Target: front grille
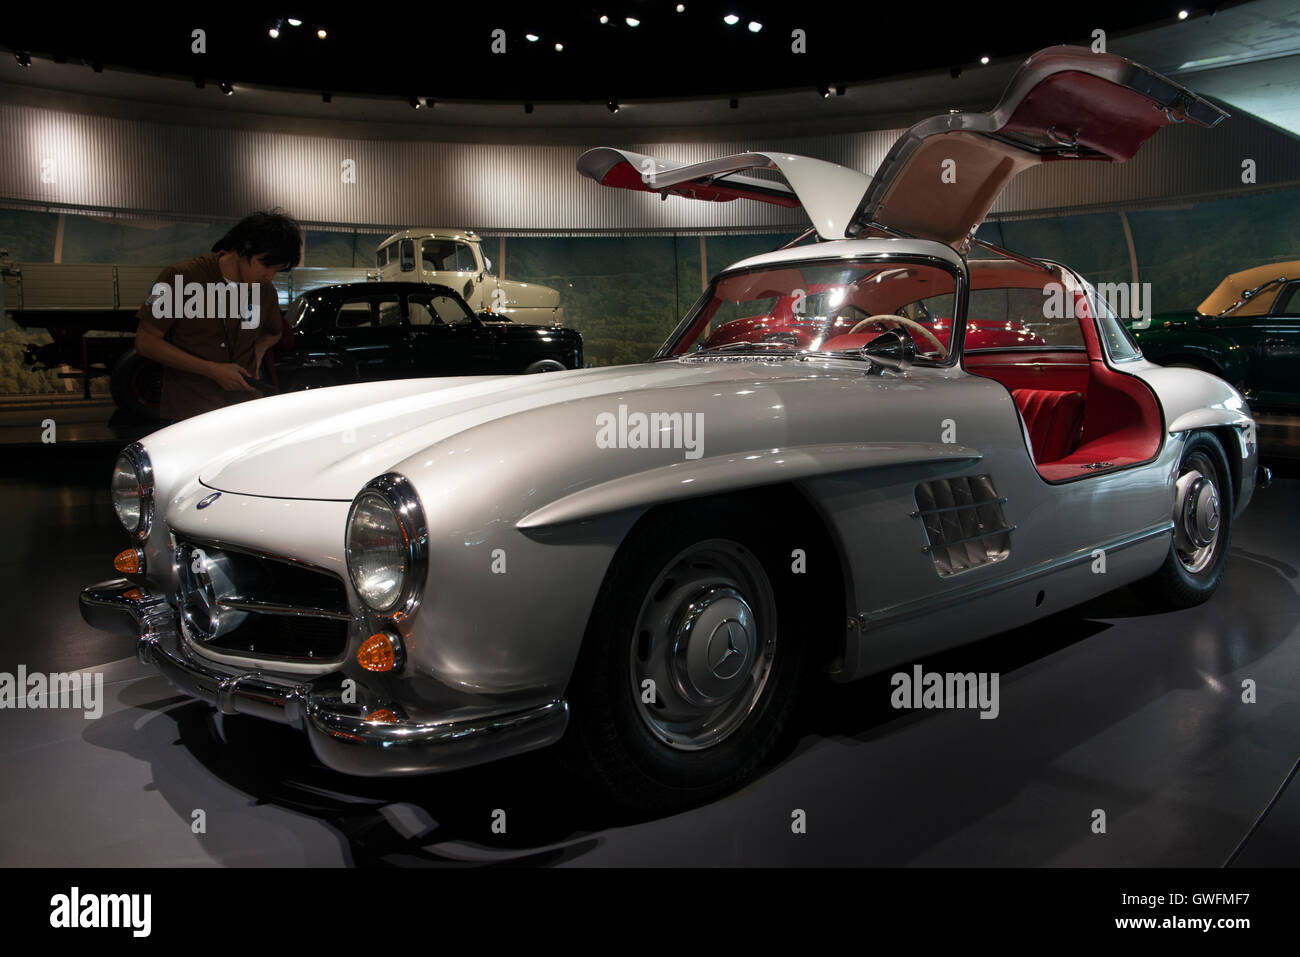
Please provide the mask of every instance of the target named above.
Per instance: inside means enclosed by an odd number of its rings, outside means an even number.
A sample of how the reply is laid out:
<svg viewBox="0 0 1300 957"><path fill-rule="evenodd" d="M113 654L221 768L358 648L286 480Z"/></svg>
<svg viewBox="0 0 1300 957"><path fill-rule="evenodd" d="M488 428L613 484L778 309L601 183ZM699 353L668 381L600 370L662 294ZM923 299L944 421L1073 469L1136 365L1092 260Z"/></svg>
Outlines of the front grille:
<svg viewBox="0 0 1300 957"><path fill-rule="evenodd" d="M231 546L178 539L174 553L180 585L179 608L187 633L200 644L227 652L279 660L314 661L338 659L345 653L351 614L348 607L346 589L341 579L323 570Z"/></svg>
<svg viewBox="0 0 1300 957"><path fill-rule="evenodd" d="M913 516L921 519L928 544L925 548L942 578L1005 559L1010 553L1010 533L1014 527L1007 524L1002 507L1006 500L998 496L990 475L958 477L919 483L914 491L918 507Z"/></svg>

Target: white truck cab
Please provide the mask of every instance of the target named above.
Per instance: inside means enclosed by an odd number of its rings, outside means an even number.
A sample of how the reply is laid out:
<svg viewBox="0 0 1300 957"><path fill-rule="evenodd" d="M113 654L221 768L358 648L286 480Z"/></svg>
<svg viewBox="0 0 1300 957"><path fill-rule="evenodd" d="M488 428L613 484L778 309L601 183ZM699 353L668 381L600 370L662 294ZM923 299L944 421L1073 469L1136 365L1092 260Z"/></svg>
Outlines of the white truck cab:
<svg viewBox="0 0 1300 957"><path fill-rule="evenodd" d="M432 228L410 228L387 237L378 247L377 262L381 281L420 281L440 284L455 289L475 312L494 314L514 321L543 324L559 324L562 318L559 291L542 285L501 279L494 275L491 262L481 250L481 238L472 231Z"/></svg>

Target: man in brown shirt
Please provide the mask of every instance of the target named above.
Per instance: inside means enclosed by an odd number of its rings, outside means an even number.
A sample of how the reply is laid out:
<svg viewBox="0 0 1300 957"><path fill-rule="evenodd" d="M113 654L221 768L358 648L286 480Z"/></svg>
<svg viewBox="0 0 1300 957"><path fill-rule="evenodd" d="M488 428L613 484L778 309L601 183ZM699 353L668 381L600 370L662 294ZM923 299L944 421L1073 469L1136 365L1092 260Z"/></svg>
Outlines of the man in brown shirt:
<svg viewBox="0 0 1300 957"><path fill-rule="evenodd" d="M281 340L283 321L272 280L275 273L299 263L302 245L299 226L290 217L274 211L254 213L242 220L214 245L212 252L164 268L140 312L135 344L138 353L165 366L160 410L163 419L179 420L261 396L255 382L265 352Z"/></svg>

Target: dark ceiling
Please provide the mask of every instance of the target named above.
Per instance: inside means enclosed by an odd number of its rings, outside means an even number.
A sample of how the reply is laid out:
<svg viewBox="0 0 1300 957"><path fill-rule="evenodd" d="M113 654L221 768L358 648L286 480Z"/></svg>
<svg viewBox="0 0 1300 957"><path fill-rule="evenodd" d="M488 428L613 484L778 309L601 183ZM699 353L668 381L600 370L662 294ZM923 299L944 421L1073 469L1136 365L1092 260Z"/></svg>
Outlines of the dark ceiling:
<svg viewBox="0 0 1300 957"><path fill-rule="evenodd" d="M972 67L982 57L1018 56L1055 43L1088 43L1095 28L1114 34L1177 20L1179 2L997 4L979 1L949 7L914 2L821 4L743 0L725 4L684 1L680 14L672 1L623 2L600 5L506 7L495 3L414 5L379 4L363 16L304 17L300 27L282 23L278 40L267 33L281 18L214 6L192 15L179 6L139 13L123 7L44 16L10 10L0 22L0 46L10 52L105 69L286 89L456 101L581 102L714 96L858 82L926 70ZM206 53L192 53L192 30L206 30ZM792 31L805 30L806 54L792 52ZM493 30L505 31L505 53L493 53ZM1188 5L1191 18L1213 15L1214 7ZM740 18L733 27L722 20L729 12ZM748 29L750 20L763 25L759 32Z"/></svg>

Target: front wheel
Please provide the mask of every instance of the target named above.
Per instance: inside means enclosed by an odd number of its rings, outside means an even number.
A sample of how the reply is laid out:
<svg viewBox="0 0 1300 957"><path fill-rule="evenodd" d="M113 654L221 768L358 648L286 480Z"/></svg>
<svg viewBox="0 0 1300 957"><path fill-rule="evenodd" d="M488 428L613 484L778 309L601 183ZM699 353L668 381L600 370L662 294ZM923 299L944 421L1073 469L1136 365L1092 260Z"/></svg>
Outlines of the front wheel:
<svg viewBox="0 0 1300 957"><path fill-rule="evenodd" d="M807 655L794 613L800 603L770 544L732 519L692 509L642 527L620 552L600 592L569 691L573 722L566 742L597 787L622 807L659 812L675 810L724 793L750 776L775 747L791 715Z"/></svg>
<svg viewBox="0 0 1300 957"><path fill-rule="evenodd" d="M1153 605L1171 610L1190 607L1207 601L1218 587L1227 558L1232 522L1232 487L1227 459L1219 440L1209 432L1192 433L1183 451L1176 482L1172 516L1174 527L1169 553L1159 572L1133 586L1138 595Z"/></svg>
<svg viewBox="0 0 1300 957"><path fill-rule="evenodd" d="M531 374L556 371L564 371L566 368L564 364L554 359L542 359L534 362L524 369L524 374Z"/></svg>

